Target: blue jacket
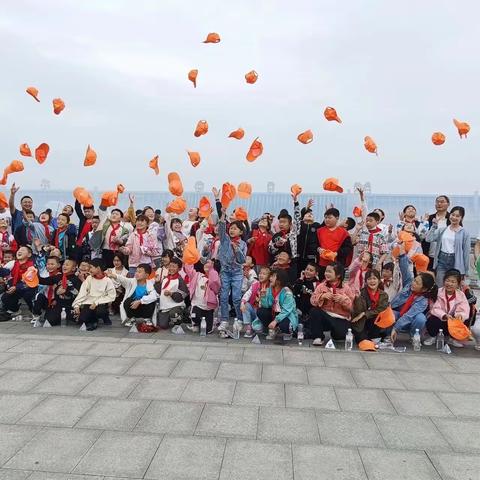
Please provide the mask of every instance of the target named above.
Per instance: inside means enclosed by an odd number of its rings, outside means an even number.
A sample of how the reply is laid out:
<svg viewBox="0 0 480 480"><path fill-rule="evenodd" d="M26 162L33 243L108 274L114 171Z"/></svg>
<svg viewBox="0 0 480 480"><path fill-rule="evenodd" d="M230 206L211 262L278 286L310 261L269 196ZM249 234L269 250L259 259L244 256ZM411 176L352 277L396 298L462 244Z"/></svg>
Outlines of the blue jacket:
<svg viewBox="0 0 480 480"><path fill-rule="evenodd" d="M218 253L218 259L220 262L222 270L231 272L234 271L242 271L245 262L247 251L247 245L241 238L239 241L237 250L234 250L230 236L226 233L226 222L221 220L219 221L219 231L220 245Z"/></svg>
<svg viewBox="0 0 480 480"><path fill-rule="evenodd" d="M298 317L294 295L288 287L284 287L279 294L278 300L281 310L278 314L275 319L278 322L288 319L290 323L292 330L296 330L298 325ZM261 307L266 308L272 308L274 304L274 299L271 288L268 288L265 296L261 298Z"/></svg>
<svg viewBox="0 0 480 480"><path fill-rule="evenodd" d="M411 285L414 277L410 270L409 265L410 260L408 259L407 255L399 255L399 264L401 272L403 289L394 297L391 303L392 309L399 311L406 302L412 292L411 289ZM407 318L411 321L417 314L424 313L428 306L428 300L425 296L421 295L414 299L414 301L410 308L401 318Z"/></svg>

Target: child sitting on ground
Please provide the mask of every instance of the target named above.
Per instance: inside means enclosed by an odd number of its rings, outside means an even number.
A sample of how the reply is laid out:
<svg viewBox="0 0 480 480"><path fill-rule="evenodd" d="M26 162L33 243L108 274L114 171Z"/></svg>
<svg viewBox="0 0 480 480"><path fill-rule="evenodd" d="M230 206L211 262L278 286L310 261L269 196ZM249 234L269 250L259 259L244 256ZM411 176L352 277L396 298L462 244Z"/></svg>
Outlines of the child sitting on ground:
<svg viewBox="0 0 480 480"><path fill-rule="evenodd" d="M107 275L111 278L116 290L116 297L115 301L111 303L109 310L111 315L118 315L120 312L120 305L122 302L125 294L125 290L121 283L118 281L117 276L127 277L129 272L125 267L125 261L124 257L122 253L119 252L114 255L113 259L113 263L114 267L107 270ZM115 277L114 277L109 274L115 274Z"/></svg>
<svg viewBox="0 0 480 480"><path fill-rule="evenodd" d="M48 321L51 325L59 324L60 318L56 319L57 309L56 310L55 291L55 284L61 280L61 264L58 257L48 257L46 264L46 271L48 276L44 277L40 276L39 281L40 285L45 285L45 287L40 287L35 297L32 310L33 316L31 323L35 324L40 318L43 312L44 314L44 319ZM46 279L54 281L45 282Z"/></svg>
<svg viewBox="0 0 480 480"><path fill-rule="evenodd" d="M315 262L311 262L306 265L305 270L301 272L300 277L294 284L293 291L295 297L297 309L301 312L301 323L305 323L307 321L308 315L312 307L311 302L311 296L320 282L318 278L318 266Z"/></svg>

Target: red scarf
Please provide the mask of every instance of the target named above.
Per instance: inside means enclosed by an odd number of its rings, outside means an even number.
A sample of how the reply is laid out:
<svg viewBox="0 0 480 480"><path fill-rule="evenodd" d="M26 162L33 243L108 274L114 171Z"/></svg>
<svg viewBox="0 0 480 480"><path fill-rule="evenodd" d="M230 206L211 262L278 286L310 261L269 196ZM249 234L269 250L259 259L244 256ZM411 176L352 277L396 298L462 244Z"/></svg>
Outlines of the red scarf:
<svg viewBox="0 0 480 480"><path fill-rule="evenodd" d="M77 238L76 244L77 246L81 246L84 240L87 235L92 229L92 225L91 220L86 220L82 228L82 229Z"/></svg>
<svg viewBox="0 0 480 480"><path fill-rule="evenodd" d="M47 242L50 237L50 228L48 223L43 222L42 224L44 228L45 237L47 238Z"/></svg>
<svg viewBox="0 0 480 480"><path fill-rule="evenodd" d="M139 236L140 246L143 246L144 242L144 236L145 232L143 232L137 229L137 232Z"/></svg>
<svg viewBox="0 0 480 480"><path fill-rule="evenodd" d="M9 239L9 235L8 231L3 231L5 232L0 232L2 236L2 243L8 244L8 245L10 244Z"/></svg>
<svg viewBox="0 0 480 480"><path fill-rule="evenodd" d="M68 278L67 274L63 273L61 282L61 286L65 291L67 287L67 276Z"/></svg>
<svg viewBox="0 0 480 480"><path fill-rule="evenodd" d="M373 250L373 243L374 235L382 231L380 228L376 227L375 229L371 230L369 230L368 246L368 250L371 254Z"/></svg>
<svg viewBox="0 0 480 480"><path fill-rule="evenodd" d="M66 227L58 228L57 229L55 233L54 243L54 247L59 248L59 238L60 234L66 231L68 227L67 225Z"/></svg>
<svg viewBox="0 0 480 480"><path fill-rule="evenodd" d="M170 284L172 280L176 280L180 278L180 276L177 272L177 274L169 275L167 275L166 280L167 280L165 284L162 288L162 290L165 289L167 289Z"/></svg>
<svg viewBox="0 0 480 480"><path fill-rule="evenodd" d="M452 302L456 297L456 292L455 292L449 297L447 293L445 291L445 295L447 306L447 313L449 316L451 311L450 302Z"/></svg>
<svg viewBox="0 0 480 480"><path fill-rule="evenodd" d="M358 277L360 288L362 288L364 283L364 273L369 269L364 270L360 267L358 271Z"/></svg>
<svg viewBox="0 0 480 480"><path fill-rule="evenodd" d="M332 289L332 293L335 294L336 294L336 289L338 288L339 284L338 282L332 283L331 283L327 281L326 284L327 287Z"/></svg>
<svg viewBox="0 0 480 480"><path fill-rule="evenodd" d="M54 299L55 285L49 285L47 291L47 296L48 306L49 308L52 304ZM56 272L51 272L49 273L49 277L52 277L58 274L58 271L54 271Z"/></svg>
<svg viewBox="0 0 480 480"><path fill-rule="evenodd" d="M275 310L277 299L279 295L282 290L281 288L279 289L275 289L273 286L272 289L272 294L273 298L272 309L272 315L274 319L278 313L279 312L275 312Z"/></svg>
<svg viewBox="0 0 480 480"><path fill-rule="evenodd" d="M29 267L33 267L34 265L32 260L28 260L24 263L22 264L17 260L15 260L14 265L11 272L12 280L12 286L16 286L19 281L21 281L22 275L26 272Z"/></svg>
<svg viewBox="0 0 480 480"><path fill-rule="evenodd" d="M380 294L380 290L378 289L374 292L369 288L367 286L367 291L370 301L371 305L370 307L371 309L375 309L377 307L379 300Z"/></svg>
<svg viewBox="0 0 480 480"><path fill-rule="evenodd" d="M421 294L415 293L412 292L405 303L402 307L399 313L401 318L405 313L409 312L408 311L414 302Z"/></svg>
<svg viewBox="0 0 480 480"><path fill-rule="evenodd" d="M119 223L115 225L111 224L111 227L112 229L109 236L109 240L108 242L110 251L111 250L117 250L118 246L117 244L113 243L113 239L116 238L117 234L116 233L120 228L120 223Z"/></svg>

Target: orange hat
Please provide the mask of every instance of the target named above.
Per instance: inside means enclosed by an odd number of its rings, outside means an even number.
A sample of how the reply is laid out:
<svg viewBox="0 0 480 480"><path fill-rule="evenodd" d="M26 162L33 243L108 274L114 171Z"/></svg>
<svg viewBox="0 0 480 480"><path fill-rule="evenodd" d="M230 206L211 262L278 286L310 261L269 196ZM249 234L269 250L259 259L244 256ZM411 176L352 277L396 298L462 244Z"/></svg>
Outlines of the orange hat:
<svg viewBox="0 0 480 480"><path fill-rule="evenodd" d="M65 106L65 104L63 100L59 98L55 98L57 99L53 99L53 106L54 114L58 115L64 110Z"/></svg>
<svg viewBox="0 0 480 480"><path fill-rule="evenodd" d="M257 81L258 77L258 73L256 71L252 70L246 74L245 75L246 82L249 84L253 84Z"/></svg>
<svg viewBox="0 0 480 480"><path fill-rule="evenodd" d="M197 69L193 69L189 71L188 75L188 79L193 83L195 89L196 87L196 81L198 73L198 71Z"/></svg>
<svg viewBox="0 0 480 480"><path fill-rule="evenodd" d="M188 239L187 244L184 249L183 253L183 257L182 259L184 264L189 265L193 265L199 262L201 257L196 245L196 240L194 236L190 236Z"/></svg>
<svg viewBox="0 0 480 480"><path fill-rule="evenodd" d="M49 152L49 145L45 143L42 143L36 148L35 153L35 157L37 161L39 164L43 164L46 160L47 156Z"/></svg>
<svg viewBox="0 0 480 480"><path fill-rule="evenodd" d="M335 108L331 107L326 107L324 114L325 118L329 121L337 121L338 123L342 123L342 121L338 116L336 111Z"/></svg>
<svg viewBox="0 0 480 480"><path fill-rule="evenodd" d="M180 177L177 172L172 172L168 174L169 190L172 195L180 197L183 193L183 186Z"/></svg>
<svg viewBox="0 0 480 480"><path fill-rule="evenodd" d="M88 145L86 152L84 161L84 165L85 167L92 166L96 163L97 157L95 150L94 150Z"/></svg>
<svg viewBox="0 0 480 480"><path fill-rule="evenodd" d="M32 155L31 151L28 145L28 144L25 143L20 145L20 154L23 156L31 157Z"/></svg>
<svg viewBox="0 0 480 480"><path fill-rule="evenodd" d="M17 160L13 160L4 170L3 177L0 181L0 185L5 185L7 181L8 177L11 173L16 173L24 170L24 166L22 161Z"/></svg>
<svg viewBox="0 0 480 480"><path fill-rule="evenodd" d="M153 169L155 173L155 175L158 175L159 173L159 169L158 162L159 156L157 155L150 160L149 164L149 168Z"/></svg>
<svg viewBox="0 0 480 480"><path fill-rule="evenodd" d="M383 329L388 328L394 324L396 320L395 321L395 316L393 311L391 307L390 306L386 308L386 309L379 313L375 321L374 320L374 324Z"/></svg>
<svg viewBox="0 0 480 480"><path fill-rule="evenodd" d="M26 90L26 92L30 95L38 102L40 102L40 100L38 98L39 90L34 87L28 87Z"/></svg>
<svg viewBox="0 0 480 480"><path fill-rule="evenodd" d="M337 256L337 252L334 252L330 250L324 249L320 255L320 258L327 261L331 261L331 262L335 261Z"/></svg>
<svg viewBox="0 0 480 480"><path fill-rule="evenodd" d="M38 270L35 267L31 266L26 270L22 276L22 281L30 288L36 288L39 284Z"/></svg>
<svg viewBox="0 0 480 480"><path fill-rule="evenodd" d="M238 207L234 210L233 215L235 219L235 220L242 221L247 221L248 219L248 214L246 210L242 207Z"/></svg>
<svg viewBox="0 0 480 480"><path fill-rule="evenodd" d="M313 140L313 134L311 130L307 130L300 134L299 134L297 138L300 143L306 144L311 143Z"/></svg>
<svg viewBox="0 0 480 480"><path fill-rule="evenodd" d="M229 138L234 138L239 140L243 138L245 133L243 129L241 128L236 129L238 130L233 131L229 134Z"/></svg>
<svg viewBox="0 0 480 480"><path fill-rule="evenodd" d="M235 197L236 195L236 191L235 187L231 184L227 182L223 184L222 189L221 203L224 208L228 208L228 207Z"/></svg>
<svg viewBox="0 0 480 480"><path fill-rule="evenodd" d="M208 124L206 120L200 120L197 124L194 134L195 137L199 137L206 134L208 131Z"/></svg>
<svg viewBox="0 0 480 480"><path fill-rule="evenodd" d="M246 159L250 162L252 162L256 160L263 152L263 145L261 141L257 137L252 143L248 152L246 156Z"/></svg>
<svg viewBox="0 0 480 480"><path fill-rule="evenodd" d="M7 208L9 207L9 203L4 193L2 192L0 192L0 208Z"/></svg>
<svg viewBox="0 0 480 480"><path fill-rule="evenodd" d="M364 146L367 151L371 153L376 153L374 154L378 155L377 150L377 146L375 142L371 137L367 136L364 139Z"/></svg>
<svg viewBox="0 0 480 480"><path fill-rule="evenodd" d="M353 210L353 216L357 218L363 217L362 216L362 208L358 206L355 206Z"/></svg>
<svg viewBox="0 0 480 480"><path fill-rule="evenodd" d="M93 199L91 195L85 188L81 187L78 187L74 189L73 194L74 198L82 205L88 207L94 206L93 205Z"/></svg>
<svg viewBox="0 0 480 480"><path fill-rule="evenodd" d="M207 35L206 40L203 41L203 43L219 43L220 41L220 37L218 33L212 32Z"/></svg>
<svg viewBox="0 0 480 480"><path fill-rule="evenodd" d="M450 316L447 322L448 324L448 331L450 335L455 339L461 341L465 341L471 336L471 332L467 326L463 322L462 318L452 318Z"/></svg>
<svg viewBox="0 0 480 480"><path fill-rule="evenodd" d="M110 192L105 192L102 194L101 201L101 206L105 207L109 207L116 206L118 202L118 192L116 191L108 191Z"/></svg>
<svg viewBox="0 0 480 480"><path fill-rule="evenodd" d="M190 159L190 162L193 167L197 167L200 163L201 160L199 152L189 151L187 151L188 155Z"/></svg>
<svg viewBox="0 0 480 480"><path fill-rule="evenodd" d="M291 192L293 196L297 196L301 194L303 190L301 186L297 184L293 184L291 187Z"/></svg>
<svg viewBox="0 0 480 480"><path fill-rule="evenodd" d="M199 217L204 218L206 218L210 216L212 212L212 209L211 204L208 198L209 197L203 196L200 200L198 208L198 213Z"/></svg>
<svg viewBox="0 0 480 480"><path fill-rule="evenodd" d="M177 197L168 204L166 208L166 212L169 213L173 213L179 215L183 213L186 209L187 208L187 204L185 199L181 197Z"/></svg>
<svg viewBox="0 0 480 480"><path fill-rule="evenodd" d="M246 182L243 182L238 185L237 192L238 196L242 199L249 199L252 193L252 188L251 184Z"/></svg>
<svg viewBox="0 0 480 480"><path fill-rule="evenodd" d="M327 191L332 191L340 193L343 193L343 188L339 185L338 180L339 179L333 178L328 178L324 181L323 185L323 189Z"/></svg>
<svg viewBox="0 0 480 480"><path fill-rule="evenodd" d="M412 255L411 259L415 266L417 272L424 272L428 271L429 259L429 257L423 254L418 253L413 255Z"/></svg>
<svg viewBox="0 0 480 480"><path fill-rule="evenodd" d="M374 342L370 340L364 339L358 343L358 346L359 350L364 351L377 351L377 347L378 348Z"/></svg>
<svg viewBox="0 0 480 480"><path fill-rule="evenodd" d="M445 143L446 138L444 134L440 132L435 132L434 134L433 132L431 139L433 144L436 145L441 145Z"/></svg>
<svg viewBox="0 0 480 480"><path fill-rule="evenodd" d="M460 136L462 139L464 134L466 138L470 130L470 126L469 124L465 122L461 122L455 119L453 119L453 121L458 130L458 132Z"/></svg>

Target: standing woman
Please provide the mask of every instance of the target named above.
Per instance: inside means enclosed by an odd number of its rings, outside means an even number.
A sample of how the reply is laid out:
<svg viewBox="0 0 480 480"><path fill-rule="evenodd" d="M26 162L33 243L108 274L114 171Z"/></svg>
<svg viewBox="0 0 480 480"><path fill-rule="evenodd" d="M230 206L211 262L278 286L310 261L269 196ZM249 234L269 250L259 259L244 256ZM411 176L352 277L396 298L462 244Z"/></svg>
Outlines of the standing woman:
<svg viewBox="0 0 480 480"><path fill-rule="evenodd" d="M450 199L445 195L439 195L435 201L435 205L436 213L430 215L428 218L429 229L431 228L435 218L438 228L445 228L450 224L449 219L450 212L448 210L450 203ZM429 270L433 269L434 258L436 246L436 242L429 242L425 240L422 243L423 253L429 257Z"/></svg>
<svg viewBox="0 0 480 480"><path fill-rule="evenodd" d="M470 235L464 228L462 223L465 213L465 209L459 205L452 208L449 217L450 225L440 229L434 218L431 228L426 237L427 242L436 242L436 248L434 254L434 260L433 267L436 272L436 284L443 285L444 276L446 271L453 269L458 270L463 277L468 274L470 249Z"/></svg>

